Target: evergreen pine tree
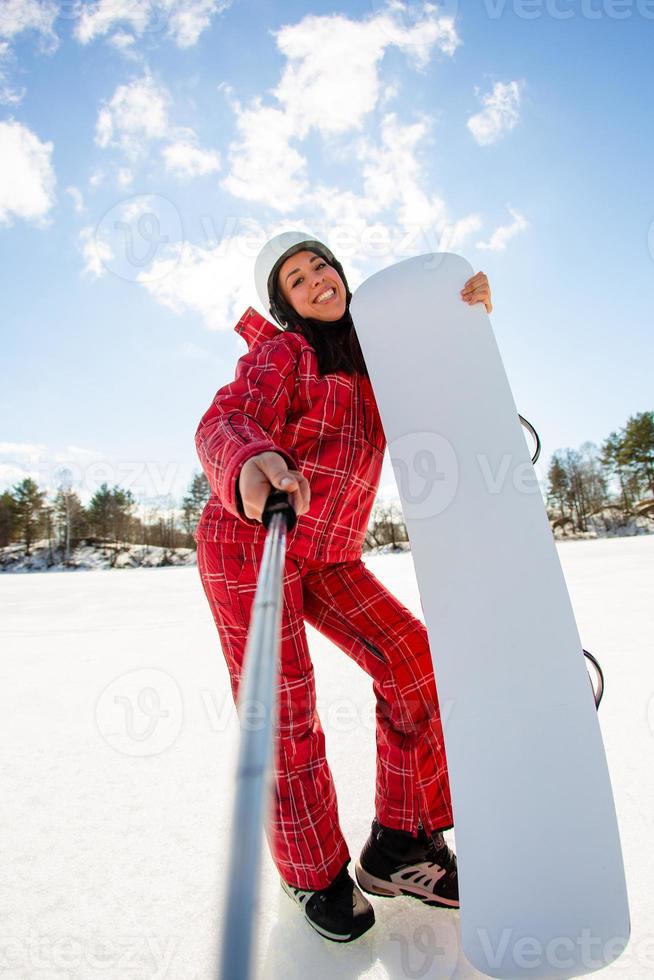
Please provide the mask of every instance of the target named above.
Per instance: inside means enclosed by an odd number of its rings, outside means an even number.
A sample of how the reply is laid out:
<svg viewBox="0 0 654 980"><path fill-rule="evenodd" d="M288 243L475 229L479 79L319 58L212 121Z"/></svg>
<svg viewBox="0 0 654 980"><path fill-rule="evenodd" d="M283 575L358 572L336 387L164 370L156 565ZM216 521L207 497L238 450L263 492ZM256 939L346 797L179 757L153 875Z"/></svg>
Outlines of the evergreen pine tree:
<svg viewBox="0 0 654 980"><path fill-rule="evenodd" d="M10 492L6 491L0 494L0 547L5 547L13 541L16 535L18 528L18 518L15 500Z"/></svg>
<svg viewBox="0 0 654 980"><path fill-rule="evenodd" d="M569 505L570 483L566 469L559 451L552 454L548 472L547 499L558 507L558 514L560 518L564 518L569 511Z"/></svg>
<svg viewBox="0 0 654 980"><path fill-rule="evenodd" d="M44 502L46 495L44 491L40 491L36 483L30 478L25 478L11 490L14 501L17 522L21 532L27 555L31 555L31 546L42 527L43 523Z"/></svg>
<svg viewBox="0 0 654 980"><path fill-rule="evenodd" d="M648 492L654 496L654 412L649 411L638 414L629 418L625 426L623 439L624 453L628 459L633 471L637 477L641 492Z"/></svg>
<svg viewBox="0 0 654 980"><path fill-rule="evenodd" d="M200 473L196 473L193 477L187 494L183 499L182 511L183 515L183 525L186 532L189 536L192 536L199 520L203 509L211 494L209 482L204 472Z"/></svg>

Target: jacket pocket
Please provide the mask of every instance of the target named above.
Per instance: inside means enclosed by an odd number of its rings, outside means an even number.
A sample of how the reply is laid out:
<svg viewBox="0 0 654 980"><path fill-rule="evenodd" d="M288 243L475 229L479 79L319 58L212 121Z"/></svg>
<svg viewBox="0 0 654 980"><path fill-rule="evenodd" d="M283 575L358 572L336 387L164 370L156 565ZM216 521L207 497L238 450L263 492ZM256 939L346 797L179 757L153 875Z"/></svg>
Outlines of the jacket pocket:
<svg viewBox="0 0 654 980"><path fill-rule="evenodd" d="M364 645L381 661L385 663L386 659L382 652L373 644L365 638L360 636L360 638Z"/></svg>

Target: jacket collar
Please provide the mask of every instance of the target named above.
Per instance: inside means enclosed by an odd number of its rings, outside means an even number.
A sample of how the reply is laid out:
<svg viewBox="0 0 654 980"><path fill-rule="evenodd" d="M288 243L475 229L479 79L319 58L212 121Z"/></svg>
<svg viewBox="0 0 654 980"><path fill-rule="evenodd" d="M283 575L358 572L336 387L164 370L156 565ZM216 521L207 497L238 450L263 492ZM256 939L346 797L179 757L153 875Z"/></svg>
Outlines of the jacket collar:
<svg viewBox="0 0 654 980"><path fill-rule="evenodd" d="M284 331L268 320L256 310L250 306L240 318L235 327L235 331L244 338L250 351L264 341L272 338Z"/></svg>

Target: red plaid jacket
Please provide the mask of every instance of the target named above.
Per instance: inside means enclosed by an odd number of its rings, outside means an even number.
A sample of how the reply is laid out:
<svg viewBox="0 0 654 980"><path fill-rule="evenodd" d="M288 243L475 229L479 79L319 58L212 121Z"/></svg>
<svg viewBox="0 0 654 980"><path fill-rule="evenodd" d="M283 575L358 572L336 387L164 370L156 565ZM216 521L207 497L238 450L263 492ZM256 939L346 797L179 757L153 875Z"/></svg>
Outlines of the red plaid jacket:
<svg viewBox="0 0 654 980"><path fill-rule="evenodd" d="M268 450L278 452L291 468L305 475L311 490L310 509L299 518L287 537L287 554L331 562L347 561L361 557L368 522L379 484L386 441L370 381L357 374L351 376L340 371L320 377L316 353L303 336L281 330L250 306L234 328L248 343L249 351L238 359L234 381L219 389L199 424L194 438L199 458L213 494L205 506L195 533L196 540L256 542L268 533L260 521L245 517L236 489L241 467L251 457Z"/></svg>

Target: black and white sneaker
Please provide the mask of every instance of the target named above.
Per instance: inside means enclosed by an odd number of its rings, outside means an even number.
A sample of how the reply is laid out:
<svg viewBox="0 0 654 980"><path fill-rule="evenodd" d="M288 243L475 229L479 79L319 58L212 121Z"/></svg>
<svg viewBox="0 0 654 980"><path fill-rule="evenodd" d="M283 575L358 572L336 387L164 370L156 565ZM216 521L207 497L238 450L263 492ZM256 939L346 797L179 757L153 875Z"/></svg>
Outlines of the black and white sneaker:
<svg viewBox="0 0 654 980"><path fill-rule="evenodd" d="M406 895L418 898L428 905L449 908L459 908L459 900L456 856L447 845L441 832L428 835L420 826L418 838L414 838L410 833L384 827L374 818L371 833L355 866L356 878L362 889L370 894L387 897Z"/></svg>
<svg viewBox="0 0 654 980"><path fill-rule="evenodd" d="M348 942L357 938L373 926L375 920L374 911L371 905L354 882L347 869L348 860L331 884L320 890L306 890L291 885L280 879L283 890L299 905L310 925L325 938L338 942Z"/></svg>

